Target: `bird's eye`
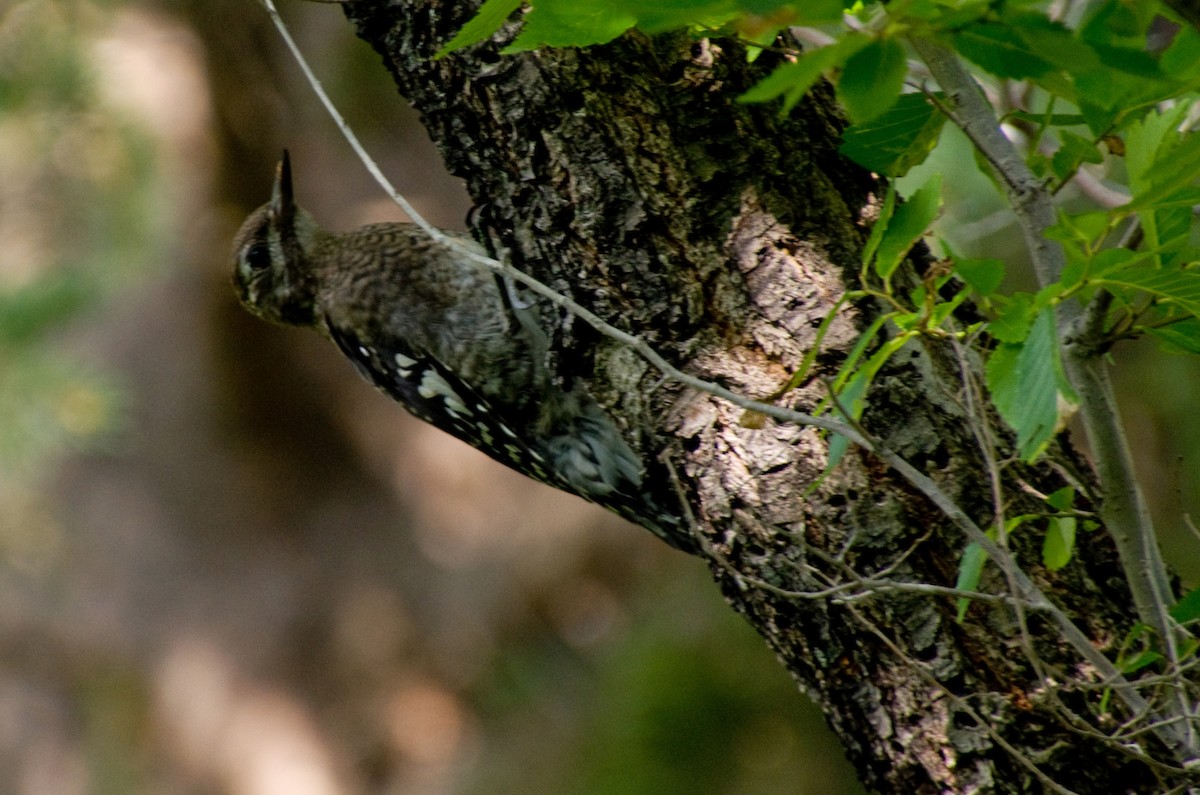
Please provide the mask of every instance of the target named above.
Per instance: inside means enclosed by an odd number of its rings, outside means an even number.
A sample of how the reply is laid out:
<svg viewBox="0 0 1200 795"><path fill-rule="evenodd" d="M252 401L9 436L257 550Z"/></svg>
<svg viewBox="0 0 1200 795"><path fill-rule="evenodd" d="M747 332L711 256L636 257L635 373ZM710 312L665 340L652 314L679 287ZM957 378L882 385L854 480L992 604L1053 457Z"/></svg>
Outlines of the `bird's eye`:
<svg viewBox="0 0 1200 795"><path fill-rule="evenodd" d="M271 255L269 247L264 243L259 242L254 244L248 248L244 255L244 261L252 271L260 271L269 268L271 264Z"/></svg>

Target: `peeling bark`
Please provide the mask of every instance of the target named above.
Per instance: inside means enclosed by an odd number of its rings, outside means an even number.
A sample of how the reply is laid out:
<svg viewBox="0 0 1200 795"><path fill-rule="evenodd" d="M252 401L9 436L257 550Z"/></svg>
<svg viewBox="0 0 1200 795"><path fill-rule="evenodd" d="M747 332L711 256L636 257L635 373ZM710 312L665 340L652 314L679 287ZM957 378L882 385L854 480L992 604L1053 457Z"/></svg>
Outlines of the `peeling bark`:
<svg viewBox="0 0 1200 795"><path fill-rule="evenodd" d="M767 398L786 382L816 342L818 326L855 282L877 182L835 152L843 124L827 90L819 88L787 119L773 107L739 105L734 100L770 68L769 55L750 65L735 42L628 34L610 46L500 56L492 43L435 62L430 57L472 13L460 3L361 1L346 5L359 34L380 52L403 94L421 113L450 170L466 180L484 224L510 249L515 263L615 324L644 338L678 367L751 397ZM1159 792L1165 786L1144 766L1066 727L1058 703L1088 715L1101 693L1063 685L1050 695L1026 656L1012 611L975 604L961 626L951 598L890 590L848 603L783 593L813 591L883 571L893 580L953 586L965 540L936 509L871 454L853 447L827 476L828 440L815 430L750 418L726 402L664 383L640 358L569 317L554 315L558 372L582 379L618 420L664 488L671 488L657 462L665 451L706 541L709 565L727 600L759 631L806 692L820 703L866 785L885 792L1035 792L1046 788L1030 765L1076 792ZM864 424L940 484L983 526L991 525L992 502L982 458L968 422L958 364L948 349L934 346L903 351L876 379ZM1029 527L1010 541L1032 577L1110 653L1134 621L1108 537L1094 532L1069 567L1053 574L1039 567L1040 531ZM812 377L781 401L811 411L876 308L866 303L843 308L822 342ZM1085 680L1090 675L1047 623L1030 615L1029 641L1045 664ZM1065 484L1057 471L1081 469L1069 449L1059 449L1040 468L1008 472L1047 493ZM1012 489L1009 515L1041 508Z"/></svg>

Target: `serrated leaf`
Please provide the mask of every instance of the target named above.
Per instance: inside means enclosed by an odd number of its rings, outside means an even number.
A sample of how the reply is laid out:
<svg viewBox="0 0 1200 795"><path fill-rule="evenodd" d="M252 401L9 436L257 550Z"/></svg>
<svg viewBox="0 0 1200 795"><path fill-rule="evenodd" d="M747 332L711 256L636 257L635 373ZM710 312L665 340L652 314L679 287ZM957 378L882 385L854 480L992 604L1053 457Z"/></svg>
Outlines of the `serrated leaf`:
<svg viewBox="0 0 1200 795"><path fill-rule="evenodd" d="M996 292L1003 281L1005 274L1005 266L1002 260L994 259L966 259L954 258L954 271L969 287L981 296L989 296Z"/></svg>
<svg viewBox="0 0 1200 795"><path fill-rule="evenodd" d="M1034 296L1027 293L1016 293L1006 298L997 317L988 323L988 332L1000 342L1009 343L1020 343L1027 337L1034 317L1033 309L1034 301Z"/></svg>
<svg viewBox="0 0 1200 795"><path fill-rule="evenodd" d="M1191 206L1200 201L1200 187L1188 186L1166 193L1161 193L1153 189L1154 167L1159 160L1172 161L1172 150L1180 140L1178 129L1185 119L1190 106L1183 102L1175 107L1165 112L1150 112L1129 126L1125 132L1126 148L1126 169L1133 200L1122 209L1142 211L1139 218L1147 251L1156 251L1175 236L1189 235L1192 215ZM1156 257L1156 265L1162 266L1164 262Z"/></svg>
<svg viewBox="0 0 1200 795"><path fill-rule="evenodd" d="M1115 122L1127 117L1140 115L1152 105L1178 96L1184 88L1178 82L1159 74L1149 75L1145 74L1144 62L1138 63L1126 57L1127 51L1104 52L1104 67L1093 72L1074 72L1073 81L1081 98L1085 96L1087 102L1099 108ZM1091 124L1091 130L1096 133L1104 131Z"/></svg>
<svg viewBox="0 0 1200 795"><path fill-rule="evenodd" d="M1052 160L1053 169L1056 177L1061 180L1067 179L1082 163L1102 163L1104 159L1097 147L1092 141L1067 130L1062 130L1059 134L1062 140L1059 148L1054 154Z"/></svg>
<svg viewBox="0 0 1200 795"><path fill-rule="evenodd" d="M1112 248L1098 252L1091 260L1088 267L1088 277L1092 279L1100 278L1108 274L1127 268L1145 261L1153 255L1149 252L1133 251L1123 248Z"/></svg>
<svg viewBox="0 0 1200 795"><path fill-rule="evenodd" d="M1192 186L1200 174L1200 134L1190 133L1180 137L1178 144L1165 148L1161 144L1155 154L1155 159L1142 176L1145 186L1142 190L1135 190L1134 198L1130 205L1134 207L1147 207L1171 198L1176 193Z"/></svg>
<svg viewBox="0 0 1200 795"><path fill-rule="evenodd" d="M468 21L454 37L435 54L434 59L440 59L450 53L485 40L498 31L508 18L521 4L522 0L486 0L472 19Z"/></svg>
<svg viewBox="0 0 1200 795"><path fill-rule="evenodd" d="M1131 268L1107 274L1095 280L1095 283L1115 287L1132 288L1153 294L1158 300L1176 305L1192 315L1200 316L1200 272L1180 270L1163 270L1143 268Z"/></svg>
<svg viewBox="0 0 1200 795"><path fill-rule="evenodd" d="M1043 565L1051 571L1057 571L1068 564L1072 556L1075 542L1076 522L1075 517L1051 517L1048 522L1048 526L1043 542L1042 557Z"/></svg>
<svg viewBox="0 0 1200 795"><path fill-rule="evenodd" d="M827 58L831 48L827 47L810 52L795 62L779 66L736 99L741 103L755 103L769 101L787 92L798 92L802 95L809 89L825 68L821 58L815 56L820 52Z"/></svg>
<svg viewBox="0 0 1200 795"><path fill-rule="evenodd" d="M869 122L853 125L845 131L839 151L843 154L871 171L891 177L899 177L924 161L935 146L947 118L922 94L902 94L894 106L884 114Z"/></svg>
<svg viewBox="0 0 1200 795"><path fill-rule="evenodd" d="M1163 111L1158 110L1148 113L1136 122L1131 123L1124 133L1126 142L1126 167L1130 188L1135 196L1146 191L1150 186L1147 174L1163 152L1176 144L1179 139L1178 129L1186 117L1189 105L1182 103L1174 107Z"/></svg>
<svg viewBox="0 0 1200 795"><path fill-rule="evenodd" d="M1020 344L1002 344L990 355L986 369L987 383L995 406L1002 417L1016 432L1019 456L1028 461L1032 461L1055 434L1058 416L1057 351L1053 308L1047 307L1039 312L1030 327L1028 337Z"/></svg>
<svg viewBox="0 0 1200 795"><path fill-rule="evenodd" d="M1156 227L1156 237L1161 248L1170 248L1190 241L1193 215L1190 205L1167 208L1160 208L1153 214ZM1200 194L1200 185L1184 190L1194 198Z"/></svg>
<svg viewBox="0 0 1200 795"><path fill-rule="evenodd" d="M1145 331L1160 340L1165 350L1169 352L1180 353L1200 354L1200 320L1190 319L1172 325L1158 328L1150 327L1145 328Z"/></svg>
<svg viewBox="0 0 1200 795"><path fill-rule="evenodd" d="M576 0L539 0L526 14L525 23L518 37L501 52L508 54L537 49L541 47L581 47L609 42L636 25L638 19L635 14L612 6L581 3Z"/></svg>
<svg viewBox="0 0 1200 795"><path fill-rule="evenodd" d="M966 27L954 37L955 49L984 69L999 77L1021 80L1040 77L1054 70L1054 66L1024 40L1007 24L986 22Z"/></svg>
<svg viewBox="0 0 1200 795"><path fill-rule="evenodd" d="M899 43L891 39L873 40L847 59L837 83L838 97L852 120L862 124L883 114L893 106L899 97L907 71L907 62L904 49Z"/></svg>
<svg viewBox="0 0 1200 795"><path fill-rule="evenodd" d="M887 279L899 265L912 247L924 234L939 212L941 203L941 174L935 174L903 204L897 208L882 237L875 258L875 271L882 278Z"/></svg>
<svg viewBox="0 0 1200 795"><path fill-rule="evenodd" d="M1072 75L1087 75L1104 70L1105 66L1096 52L1089 44L1075 37L1074 33L1063 25L1040 14L1011 14L1004 21L1030 50L1037 53L1056 67Z"/></svg>

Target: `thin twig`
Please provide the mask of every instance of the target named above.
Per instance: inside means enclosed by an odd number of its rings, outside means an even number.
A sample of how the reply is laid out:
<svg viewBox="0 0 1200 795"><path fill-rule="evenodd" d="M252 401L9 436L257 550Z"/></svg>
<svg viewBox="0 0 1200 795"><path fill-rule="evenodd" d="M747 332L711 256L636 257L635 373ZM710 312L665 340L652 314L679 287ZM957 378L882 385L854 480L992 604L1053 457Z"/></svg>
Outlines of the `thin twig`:
<svg viewBox="0 0 1200 795"><path fill-rule="evenodd" d="M1157 631L1172 668L1179 663L1178 639L1183 635L1168 613L1173 597L1148 508L1134 472L1131 451L1119 418L1107 368L1099 353L1099 339L1086 336L1094 330L1096 311L1089 319L1091 328L1084 328L1083 308L1074 300L1057 305L1056 320L1065 372L1079 402L1079 413L1094 454L1101 493L1101 517L1117 547L1139 618ZM1067 260L1061 246L1044 233L1058 220L1050 196L1012 144L1002 133L993 110L976 83L954 53L931 39L914 38L912 42L949 100L942 105L950 119L965 132L1008 189L1010 203L1022 229L1041 286L1057 283ZM1182 761L1200 760L1200 744L1190 721L1182 728L1166 726L1160 734ZM1191 715L1182 680L1176 684L1172 714Z"/></svg>
<svg viewBox="0 0 1200 795"><path fill-rule="evenodd" d="M952 691L922 663L912 657L896 642L871 620L853 605L847 605L847 609L855 616L859 623L875 635L898 659L906 664L939 691L960 711L970 716L981 729L999 746L1005 750L1020 764L1032 773L1049 791L1064 795L1079 795L1052 778L1039 768L1037 764L1024 753L1014 746L995 729L992 721L985 719L969 702Z"/></svg>
<svg viewBox="0 0 1200 795"><path fill-rule="evenodd" d="M998 545L1008 551L1008 522L1005 510L1004 488L989 417L967 358L966 352L960 343L953 341L953 348L959 367L968 424L975 435L992 491L994 524ZM1026 611L1018 598L1013 600L1013 610L1022 648L1027 658L1040 680L1047 680L1044 662L1036 651L1028 625ZM1009 591L1015 596L1019 591L1014 574L1010 568L1003 567L1002 572L1005 576Z"/></svg>

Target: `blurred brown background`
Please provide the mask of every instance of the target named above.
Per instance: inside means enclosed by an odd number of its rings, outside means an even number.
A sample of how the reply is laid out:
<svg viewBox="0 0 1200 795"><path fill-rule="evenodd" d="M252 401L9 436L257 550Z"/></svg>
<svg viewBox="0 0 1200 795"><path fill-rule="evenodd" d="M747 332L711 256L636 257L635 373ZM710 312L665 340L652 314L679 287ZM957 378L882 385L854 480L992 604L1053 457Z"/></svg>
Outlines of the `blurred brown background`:
<svg viewBox="0 0 1200 795"><path fill-rule="evenodd" d="M229 284L229 242L242 217L268 196L273 165L283 145L292 149L300 200L331 228L400 217L361 168L285 55L262 9L250 0L197 3L102 0L0 0L0 794L225 793L232 795L332 795L336 793L858 793L824 725L755 635L722 604L703 567L599 509L521 478L410 417L362 382L335 350L314 335L267 326L237 308ZM291 2L283 11L324 82L387 173L433 222L460 229L469 204L370 50L354 38L336 6ZM1195 507L1197 371L1192 363L1140 347L1130 353L1126 410L1163 526L1181 538L1184 512ZM963 253L1005 257L1013 239L982 178L953 180L946 221ZM1176 564L1193 583L1200 567L1173 542ZM970 173L970 152L950 142L958 173Z"/></svg>

